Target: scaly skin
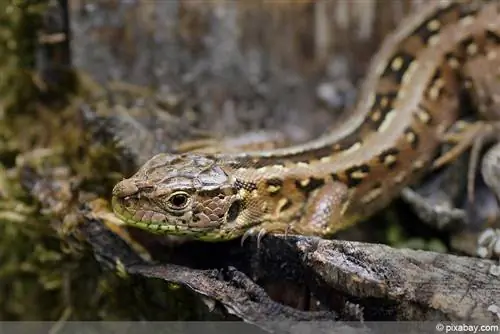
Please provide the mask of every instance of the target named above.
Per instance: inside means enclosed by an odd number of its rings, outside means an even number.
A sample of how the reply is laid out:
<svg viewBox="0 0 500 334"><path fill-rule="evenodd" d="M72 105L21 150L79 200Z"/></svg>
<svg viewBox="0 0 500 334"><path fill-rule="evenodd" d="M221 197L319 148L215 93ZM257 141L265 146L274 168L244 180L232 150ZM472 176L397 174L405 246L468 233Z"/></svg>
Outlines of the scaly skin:
<svg viewBox="0 0 500 334"><path fill-rule="evenodd" d="M493 109L500 94L500 79L491 70L500 65L500 2L495 0L433 1L419 13L404 20L394 34L388 37L373 61L362 88L359 100L349 118L325 136L301 145L260 152L202 154L189 153L178 155L160 154L150 159L135 175L118 183L114 188L112 203L115 213L128 224L156 233L188 236L197 239L217 241L256 234L260 237L266 233L288 233L328 237L337 231L362 220L384 207L405 187L418 180L427 172L446 132L460 117L460 96L462 86L469 88L480 115L498 119ZM491 134L491 123L479 122L464 130L463 140L453 154L440 162L449 161L471 145L484 128Z"/></svg>
<svg viewBox="0 0 500 334"><path fill-rule="evenodd" d="M113 193L112 204L115 214L129 225L145 229L156 233L189 236L204 240L217 240L223 237L230 239L244 233L244 227L238 228L234 221L235 215L241 214L239 207L241 199L234 187L234 180L217 164L212 159L199 155L175 155L159 154L144 164L132 178L123 180L115 186Z"/></svg>

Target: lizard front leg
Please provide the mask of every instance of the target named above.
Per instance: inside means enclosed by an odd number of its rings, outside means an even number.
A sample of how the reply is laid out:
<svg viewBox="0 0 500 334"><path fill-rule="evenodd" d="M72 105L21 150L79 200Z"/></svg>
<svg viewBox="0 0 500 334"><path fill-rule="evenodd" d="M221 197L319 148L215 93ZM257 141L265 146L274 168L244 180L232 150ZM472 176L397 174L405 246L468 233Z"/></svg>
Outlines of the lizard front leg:
<svg viewBox="0 0 500 334"><path fill-rule="evenodd" d="M274 219L273 215L266 221L246 231L242 239L242 243L248 236L257 235L258 243L264 235L269 234L302 235L324 237L328 237L338 230L345 227L346 222L343 218L344 213L349 203L349 194L347 186L343 183L330 181L306 195L305 200L297 212L281 212L282 207L279 203L275 208ZM296 208L291 208L291 210L296 210Z"/></svg>
<svg viewBox="0 0 500 334"><path fill-rule="evenodd" d="M435 168L443 167L443 165L450 164L446 169L438 170L436 174L414 189L407 188L402 191L402 199L409 204L422 221L441 230L448 229L454 230L473 225L483 224L485 219L489 221L495 218L498 214L491 216L492 211L488 210L489 214L483 216L485 201L483 197L479 202L475 201L476 193L476 175L482 160L482 172L486 185L500 196L500 178L496 177L500 172L500 168L496 164L500 159L494 156L500 156L500 146L490 148L483 159L481 153L484 147L499 140L500 122L482 122L470 123L460 122L457 126L459 131L450 133L446 138L458 144L445 153L433 163ZM461 204L461 196L456 197L463 191L467 191L467 204ZM470 156L461 156L463 149L470 150ZM467 178L463 180L463 173L467 174ZM478 208L483 211L479 215ZM462 183L465 187L461 191Z"/></svg>
<svg viewBox="0 0 500 334"><path fill-rule="evenodd" d="M328 182L323 186L310 194L305 205L303 216L297 221L291 223L289 227L290 232L305 235L312 235L322 237L326 237L330 236L335 232L342 228L346 227L346 222L343 217L349 203L349 191L345 184L338 182Z"/></svg>

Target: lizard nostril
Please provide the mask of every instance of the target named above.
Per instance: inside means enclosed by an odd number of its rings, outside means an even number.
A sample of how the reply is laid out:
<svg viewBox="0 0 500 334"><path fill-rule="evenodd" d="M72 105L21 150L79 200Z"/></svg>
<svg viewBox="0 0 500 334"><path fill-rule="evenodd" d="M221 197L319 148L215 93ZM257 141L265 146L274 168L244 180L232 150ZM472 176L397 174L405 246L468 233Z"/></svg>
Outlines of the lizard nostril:
<svg viewBox="0 0 500 334"><path fill-rule="evenodd" d="M120 182L113 187L112 195L117 197L120 198L124 198L134 194L138 192L139 188L136 186L134 182L128 179L125 179Z"/></svg>
<svg viewBox="0 0 500 334"><path fill-rule="evenodd" d="M133 198L131 196L127 196L123 198L123 201L125 208L129 209L132 208L134 203L133 202Z"/></svg>

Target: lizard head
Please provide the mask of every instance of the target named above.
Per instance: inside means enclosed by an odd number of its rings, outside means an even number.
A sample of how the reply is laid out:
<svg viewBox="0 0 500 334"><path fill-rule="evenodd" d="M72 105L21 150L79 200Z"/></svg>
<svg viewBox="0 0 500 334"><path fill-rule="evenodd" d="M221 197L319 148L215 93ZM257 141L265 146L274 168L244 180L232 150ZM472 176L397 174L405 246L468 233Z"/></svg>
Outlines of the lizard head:
<svg viewBox="0 0 500 334"><path fill-rule="evenodd" d="M173 155L167 154L158 154L145 163L134 175L117 183L113 189L112 204L114 213L128 225L137 227L153 233L183 236L201 240L214 241L232 239L243 233L238 230L236 221L242 209L242 200L223 164L208 156L192 154Z"/></svg>

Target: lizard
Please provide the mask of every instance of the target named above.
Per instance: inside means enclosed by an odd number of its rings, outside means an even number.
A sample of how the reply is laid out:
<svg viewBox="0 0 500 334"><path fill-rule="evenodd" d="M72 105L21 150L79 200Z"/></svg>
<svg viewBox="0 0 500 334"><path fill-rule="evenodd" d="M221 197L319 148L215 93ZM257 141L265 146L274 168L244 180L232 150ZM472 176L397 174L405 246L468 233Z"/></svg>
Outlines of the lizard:
<svg viewBox="0 0 500 334"><path fill-rule="evenodd" d="M389 204L404 187L416 182L434 167L442 165L475 144L484 133L495 133L496 108L500 94L500 2L496 0L441 0L430 2L420 11L405 18L394 32L385 39L370 63L356 103L347 117L322 136L308 142L288 147L257 151L167 154L157 154L141 166L135 174L117 183L113 189L111 203L114 213L126 224L158 234L183 236L204 241L221 241L256 235L259 241L265 234L294 234L330 237L338 231L366 219ZM464 89L471 94L479 115L487 119L466 125L454 150L436 163L435 154L447 136L447 130L460 119L462 97Z"/></svg>

